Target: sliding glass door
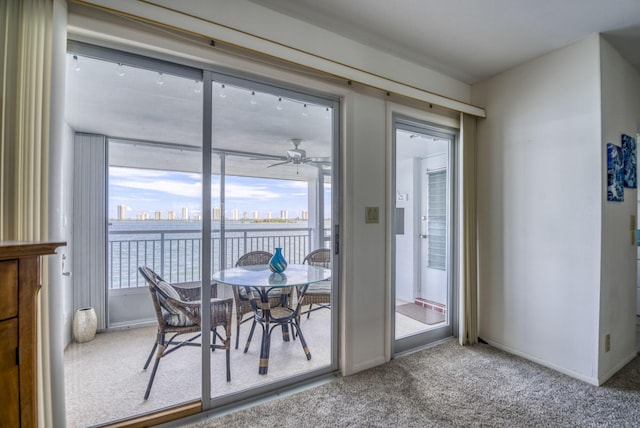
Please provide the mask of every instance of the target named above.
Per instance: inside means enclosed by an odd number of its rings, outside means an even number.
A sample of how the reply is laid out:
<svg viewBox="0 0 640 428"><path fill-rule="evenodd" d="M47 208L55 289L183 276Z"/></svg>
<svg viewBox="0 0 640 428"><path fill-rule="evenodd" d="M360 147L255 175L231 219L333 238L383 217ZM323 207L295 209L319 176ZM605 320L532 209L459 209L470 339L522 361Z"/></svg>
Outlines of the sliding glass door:
<svg viewBox="0 0 640 428"><path fill-rule="evenodd" d="M331 236L334 220L332 209L333 158L335 137L334 112L338 105L333 101L292 90L216 73L211 87L212 109L212 235L213 239L212 268L213 273L242 264L265 265L279 247L289 266L310 264L306 256L315 250L325 249L328 255L326 267L332 267ZM299 324L306 342L309 355L292 332L286 337L278 326L266 337L263 328L274 328L271 324L256 323L250 342L255 307L247 305L247 289L218 283L218 296L234 298L234 324L232 346L232 382L225 382L218 367L212 367L211 397L215 403L253 394L334 370L335 352L334 339L335 311L331 310L333 296L330 281L323 284L326 302L301 318ZM287 303L276 303L307 312L311 306L300 300L299 288L288 289ZM268 359L262 356L263 346L268 346ZM259 374L259 367L264 367L265 374Z"/></svg>
<svg viewBox="0 0 640 428"><path fill-rule="evenodd" d="M399 353L452 335L456 309L452 277L453 211L453 160L454 135L448 131L408 118L394 117L394 190L393 194L394 242L394 329L395 333L394 352Z"/></svg>
<svg viewBox="0 0 640 428"><path fill-rule="evenodd" d="M245 254L260 250L272 254L279 247L290 265L307 265L317 262L306 257L316 249L328 256L320 262L337 278L338 258L333 249L333 231L337 229L337 171L338 101L264 82L79 44L68 54L67 109L68 134L77 147L73 220L79 230L70 263L78 263L72 289L62 311L70 313L85 306L93 306L100 318L98 333L92 341L81 343L69 333L64 359L68 426L87 426L123 419L189 403L209 409L280 388L336 370L337 281L329 279L314 289L322 298L305 302L298 288L292 288L282 306L303 312L296 318L307 342L304 348L298 335L271 334L268 374L260 375L262 326L256 326L251 343L247 345L255 313L250 305L242 309L232 286L211 281L215 273L234 266ZM219 321L220 302L228 302L231 315L228 327L218 327L214 336L210 325ZM157 275L157 287L151 287L138 268L143 267ZM230 338L230 349L209 350L209 344L222 345ZM194 310L191 318L183 309Z"/></svg>

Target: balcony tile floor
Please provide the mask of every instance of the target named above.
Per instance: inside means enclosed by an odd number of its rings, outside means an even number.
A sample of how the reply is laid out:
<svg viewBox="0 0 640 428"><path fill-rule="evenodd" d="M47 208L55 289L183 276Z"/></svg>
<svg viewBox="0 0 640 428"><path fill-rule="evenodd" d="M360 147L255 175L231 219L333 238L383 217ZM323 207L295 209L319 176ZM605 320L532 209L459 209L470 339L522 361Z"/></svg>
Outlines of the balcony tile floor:
<svg viewBox="0 0 640 428"><path fill-rule="evenodd" d="M156 326L100 333L89 343L73 343L65 350L65 396L68 427L82 427L144 413L181 403L199 399L201 386L200 371L201 347L185 347L163 358L160 363L149 399L145 401L143 397L152 367L143 371L143 366L155 340ZM225 382L225 352L220 350L211 353L212 397L228 394L307 372L330 364L330 310L312 312L311 319L302 318L301 325L308 346L312 354L312 360L307 360L299 340L284 342L278 326L272 334L268 375L258 375L261 332L258 325L249 350L245 355L243 348L250 329L250 321L241 327L240 348L231 350L231 382Z"/></svg>

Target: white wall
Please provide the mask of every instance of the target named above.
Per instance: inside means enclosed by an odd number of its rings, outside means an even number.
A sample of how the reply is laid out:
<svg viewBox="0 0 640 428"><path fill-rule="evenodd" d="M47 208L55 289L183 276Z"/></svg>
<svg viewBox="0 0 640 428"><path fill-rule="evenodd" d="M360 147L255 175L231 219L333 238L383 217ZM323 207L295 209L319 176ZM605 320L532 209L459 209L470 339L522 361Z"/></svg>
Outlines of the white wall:
<svg viewBox="0 0 640 428"><path fill-rule="evenodd" d="M387 215L385 208L387 200L386 189L386 106L385 101L370 95L353 93L345 97L343 107L345 111L343 149L344 154L342 175L343 183L342 261L341 296L341 367L343 374L348 375L384 363L388 334L386 290L387 281L386 258L387 250L385 224ZM380 224L365 224L365 207L380 207Z"/></svg>
<svg viewBox="0 0 640 428"><path fill-rule="evenodd" d="M479 336L494 345L592 383L598 383L598 341L603 183L603 152L600 134L600 94L599 37L593 36L571 46L544 56L473 86L472 102L486 107L487 119L478 121L478 159L477 166L479 262Z"/></svg>
<svg viewBox="0 0 640 428"><path fill-rule="evenodd" d="M624 202L603 202L602 212L602 263L599 316L600 329L598 355L599 355L598 376L602 382L610 377L636 355L636 273L637 232L630 226L631 217L637 215L637 189L624 188ZM601 145L602 169L606 171L606 143L611 142L621 147L621 134L626 134L635 138L640 122L640 73L632 67L606 40L602 39L600 52L601 58L602 86L602 132ZM605 352L604 339L606 334L611 334L611 352ZM606 179L602 184L603 201L606 199Z"/></svg>

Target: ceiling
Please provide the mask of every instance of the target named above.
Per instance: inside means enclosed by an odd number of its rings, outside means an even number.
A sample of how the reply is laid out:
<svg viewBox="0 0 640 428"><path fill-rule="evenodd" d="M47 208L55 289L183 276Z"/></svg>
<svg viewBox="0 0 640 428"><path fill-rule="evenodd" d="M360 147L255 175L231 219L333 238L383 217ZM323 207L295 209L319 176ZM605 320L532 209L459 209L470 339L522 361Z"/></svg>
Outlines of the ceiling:
<svg viewBox="0 0 640 428"><path fill-rule="evenodd" d="M144 68L89 57L78 54L67 54L65 121L76 132L109 136L109 163L113 166L194 172L200 172L203 135L203 83L199 81ZM238 85L219 82L212 82L212 117L213 173L220 173L220 155L225 153L226 174L299 180L317 179L320 171L330 171L333 128L331 117L333 113L330 102L321 106L319 98L305 100L304 95L291 92L271 93ZM285 163L290 155L298 155L304 150L305 161ZM296 151L293 139L301 139Z"/></svg>
<svg viewBox="0 0 640 428"><path fill-rule="evenodd" d="M254 0L256 4L270 8L448 75L470 85L536 57L575 42L591 34L601 32L633 64L640 69L640 0L454 0L296 0ZM160 169L199 170L202 135L201 107L202 103L201 82L165 74L163 84L158 83L159 71L119 65L80 56L77 62L69 54L67 65L67 122L75 131L99 134L136 141L136 144L114 144L110 153L111 161L123 166L153 165ZM227 84L223 95L221 82L213 82L213 144L215 149L246 152L255 155L227 157L227 167L239 175L267 176L302 180L318 177L318 164L271 166L286 159L287 151L292 149L291 139L302 138L300 146L309 158L330 159L333 130L327 105L308 103L294 94L267 93ZM277 109L280 94L284 108Z"/></svg>
<svg viewBox="0 0 640 428"><path fill-rule="evenodd" d="M546 53L574 43L593 33L602 33L636 68L640 68L640 0L396 0L392 2L388 0L252 0L257 4L310 23L364 44L442 73L469 84L473 84Z"/></svg>

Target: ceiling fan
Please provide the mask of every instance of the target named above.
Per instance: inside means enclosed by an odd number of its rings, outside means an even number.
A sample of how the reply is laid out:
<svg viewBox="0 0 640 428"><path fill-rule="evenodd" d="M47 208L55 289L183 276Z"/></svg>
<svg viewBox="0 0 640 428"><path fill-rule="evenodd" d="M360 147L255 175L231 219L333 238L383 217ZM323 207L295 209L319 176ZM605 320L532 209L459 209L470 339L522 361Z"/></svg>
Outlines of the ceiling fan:
<svg viewBox="0 0 640 428"><path fill-rule="evenodd" d="M287 150L286 157L284 161L275 163L268 166L267 168L270 168L276 166L288 164L292 164L298 166L302 164L309 164L320 167L323 165L330 165L330 158L307 158L305 150L298 148L302 141L300 138L294 138L289 141L295 148Z"/></svg>

